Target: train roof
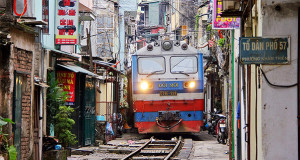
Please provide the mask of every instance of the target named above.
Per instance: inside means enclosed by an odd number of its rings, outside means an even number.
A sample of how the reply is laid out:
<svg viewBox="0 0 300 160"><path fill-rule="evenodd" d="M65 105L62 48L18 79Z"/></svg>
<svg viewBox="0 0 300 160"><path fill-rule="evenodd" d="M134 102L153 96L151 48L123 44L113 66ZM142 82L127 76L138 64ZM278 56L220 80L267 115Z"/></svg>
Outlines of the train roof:
<svg viewBox="0 0 300 160"><path fill-rule="evenodd" d="M189 45L187 45L185 41L181 41L165 40L161 40L163 41L158 41L150 43L149 43L144 47L138 50L134 55L174 55L179 54L177 55L188 54L197 54L198 52L199 51L195 48ZM170 50L166 50L162 48L165 43L169 45L170 46L172 46ZM152 50L147 48L150 45L152 45ZM185 50L184 46L188 46L187 47ZM151 46L150 47L151 49Z"/></svg>

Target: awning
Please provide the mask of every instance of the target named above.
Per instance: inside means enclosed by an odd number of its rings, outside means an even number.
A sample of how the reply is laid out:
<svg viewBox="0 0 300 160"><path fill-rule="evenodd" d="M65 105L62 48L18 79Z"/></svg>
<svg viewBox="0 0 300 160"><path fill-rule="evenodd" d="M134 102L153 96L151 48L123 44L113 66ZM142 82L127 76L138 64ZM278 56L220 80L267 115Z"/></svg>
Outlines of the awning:
<svg viewBox="0 0 300 160"><path fill-rule="evenodd" d="M110 63L98 60L93 60L93 64L94 63L107 69L109 69L119 73L121 73L121 71L111 66L115 65L113 64L115 63Z"/></svg>
<svg viewBox="0 0 300 160"><path fill-rule="evenodd" d="M55 53L56 54L58 54L62 56L63 57L64 57L76 60L78 61L79 59L80 58L76 56L71 54L71 53L66 52L58 50L52 48L44 47L46 49Z"/></svg>
<svg viewBox="0 0 300 160"><path fill-rule="evenodd" d="M99 78L99 75L93 73L81 67L74 65L68 65L56 64L59 66L72 71L76 73L78 73L78 72L86 74L96 78Z"/></svg>

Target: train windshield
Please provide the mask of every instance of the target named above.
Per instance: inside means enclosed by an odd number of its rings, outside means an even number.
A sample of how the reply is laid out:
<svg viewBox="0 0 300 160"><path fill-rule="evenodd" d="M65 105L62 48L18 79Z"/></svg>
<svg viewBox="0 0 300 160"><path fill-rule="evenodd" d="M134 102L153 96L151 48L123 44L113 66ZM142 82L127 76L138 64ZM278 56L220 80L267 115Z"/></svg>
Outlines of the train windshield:
<svg viewBox="0 0 300 160"><path fill-rule="evenodd" d="M145 74L149 75L156 74L160 74L165 73L165 61L164 57L142 57L138 59L138 70L139 74Z"/></svg>
<svg viewBox="0 0 300 160"><path fill-rule="evenodd" d="M189 73L196 73L197 71L197 57L193 56L184 57L184 56L176 56L172 57L171 57L170 61L171 67L171 73Z"/></svg>

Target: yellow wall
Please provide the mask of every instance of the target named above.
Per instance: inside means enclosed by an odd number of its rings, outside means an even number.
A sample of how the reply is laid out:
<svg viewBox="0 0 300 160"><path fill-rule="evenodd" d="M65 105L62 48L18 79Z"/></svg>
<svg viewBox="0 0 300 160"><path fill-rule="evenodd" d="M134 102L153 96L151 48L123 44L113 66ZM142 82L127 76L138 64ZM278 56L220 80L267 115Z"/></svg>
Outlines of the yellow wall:
<svg viewBox="0 0 300 160"><path fill-rule="evenodd" d="M258 158L259 159L263 159L262 138L262 108L261 81L261 77L263 76L257 76L258 72L255 69L255 65L251 65L251 113L250 118L251 122L250 131L251 131L250 138L251 142L249 143L251 144L250 149L250 154L251 160L255 160L256 158L256 153ZM252 16L253 20L252 25L252 36L254 37L258 37L262 36L262 32L261 27L262 22L261 15L259 14L253 14ZM256 12L261 10L260 4L261 2L262 1L258 0L256 5L254 5L253 10L252 8L253 13L257 13L259 12ZM256 100L255 93L257 88L257 106L256 105ZM255 127L256 121L257 119L257 127ZM257 82L257 86L255 86L256 81ZM257 154L256 151L256 146L257 148ZM256 131L257 128L257 133ZM257 145L256 143L257 140Z"/></svg>
<svg viewBox="0 0 300 160"><path fill-rule="evenodd" d="M180 26L179 17L180 15L178 11L176 10L179 10L179 0L173 0L171 1L175 1L175 6L173 6L177 9L173 9L174 12L172 14L172 21L171 19L172 26L172 30L173 32L176 28Z"/></svg>
<svg viewBox="0 0 300 160"><path fill-rule="evenodd" d="M112 110L112 105L109 105L112 103L108 103L106 106L106 103L101 103L103 102L106 102L107 99L107 102L111 102L112 100L113 95L112 94L111 83L107 83L107 92L106 89L106 83L100 83L100 87L101 93L99 94L98 92L97 97L97 115L105 115L106 117L107 106L111 108L111 112ZM102 102L100 103L98 102Z"/></svg>

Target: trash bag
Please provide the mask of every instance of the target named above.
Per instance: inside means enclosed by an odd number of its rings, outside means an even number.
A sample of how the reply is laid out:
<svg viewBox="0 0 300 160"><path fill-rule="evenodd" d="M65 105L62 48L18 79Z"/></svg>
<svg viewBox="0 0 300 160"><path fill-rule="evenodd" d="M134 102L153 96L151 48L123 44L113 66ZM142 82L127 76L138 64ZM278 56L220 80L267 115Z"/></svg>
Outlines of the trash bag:
<svg viewBox="0 0 300 160"><path fill-rule="evenodd" d="M107 121L106 130L106 134L109 135L114 135L114 133L110 123L108 122Z"/></svg>

